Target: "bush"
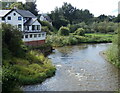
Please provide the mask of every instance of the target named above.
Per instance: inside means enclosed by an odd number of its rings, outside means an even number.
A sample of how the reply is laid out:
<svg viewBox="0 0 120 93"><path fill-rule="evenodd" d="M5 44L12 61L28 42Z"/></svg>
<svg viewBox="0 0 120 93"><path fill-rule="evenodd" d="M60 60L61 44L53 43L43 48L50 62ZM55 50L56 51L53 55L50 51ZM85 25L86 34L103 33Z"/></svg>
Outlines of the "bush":
<svg viewBox="0 0 120 93"><path fill-rule="evenodd" d="M12 71L10 66L9 67L6 66L6 67L4 66L2 67L2 91L3 93L10 93L10 91L12 91L13 89L18 86L18 83L17 82L18 82L18 79L15 77L15 73ZM12 92L11 93L12 93Z"/></svg>
<svg viewBox="0 0 120 93"><path fill-rule="evenodd" d="M83 28L79 28L73 33L76 35L84 36L85 34L85 30Z"/></svg>
<svg viewBox="0 0 120 93"><path fill-rule="evenodd" d="M48 27L46 26L42 26L41 30L47 33L47 34L51 34L51 33Z"/></svg>
<svg viewBox="0 0 120 93"><path fill-rule="evenodd" d="M68 36L69 34L69 28L65 27L62 26L59 30L58 32L60 36L61 35L64 36Z"/></svg>
<svg viewBox="0 0 120 93"><path fill-rule="evenodd" d="M20 31L19 31L13 26L9 24L2 24L2 43L3 41L2 45L3 49L7 50L6 51L6 53L4 50L3 52L4 57L3 55L4 59L5 58L5 54L7 59L8 56L6 54L7 51L10 53L11 53L11 55L18 57L24 57L25 55L25 51L23 47L22 48L23 43L21 37L22 35Z"/></svg>
<svg viewBox="0 0 120 93"><path fill-rule="evenodd" d="M53 31L54 29L52 25L48 22L46 21L42 21L38 20L41 24L43 26L47 26L50 31Z"/></svg>

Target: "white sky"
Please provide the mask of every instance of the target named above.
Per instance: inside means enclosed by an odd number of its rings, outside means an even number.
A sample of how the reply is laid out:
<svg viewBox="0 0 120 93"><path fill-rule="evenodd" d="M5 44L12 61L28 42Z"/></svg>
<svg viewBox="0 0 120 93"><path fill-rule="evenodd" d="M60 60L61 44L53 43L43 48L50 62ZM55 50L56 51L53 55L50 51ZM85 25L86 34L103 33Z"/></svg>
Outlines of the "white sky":
<svg viewBox="0 0 120 93"><path fill-rule="evenodd" d="M96 16L98 16L102 14L109 15L117 15L118 13L118 3L120 0L37 0L36 5L37 3L37 8L40 12L41 13L46 13L51 11L54 10L55 7L58 6L56 7L61 7L63 4L63 2L67 2L70 3L77 8L82 9L86 9L90 10L90 12L94 14ZM21 1L25 1L23 0L18 0Z"/></svg>

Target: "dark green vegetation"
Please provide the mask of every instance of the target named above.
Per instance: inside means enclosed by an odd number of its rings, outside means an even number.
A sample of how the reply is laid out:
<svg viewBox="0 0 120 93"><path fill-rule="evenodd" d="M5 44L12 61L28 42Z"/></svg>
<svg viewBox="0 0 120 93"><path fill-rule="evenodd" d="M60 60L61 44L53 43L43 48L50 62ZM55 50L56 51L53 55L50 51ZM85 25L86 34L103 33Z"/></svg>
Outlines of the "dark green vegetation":
<svg viewBox="0 0 120 93"><path fill-rule="evenodd" d="M2 78L3 82L3 93L8 93L8 91L13 91L15 88L20 86L21 85L31 84L40 83L46 79L47 78L53 76L55 72L55 67L50 63L52 62L41 53L35 50L29 50L23 43L21 39L21 33L14 27L8 24L2 24L2 28L1 30L3 34L2 37L2 43L3 41L2 47L3 61L2 59L3 66L2 64L3 72ZM39 46L39 50L40 48L44 49L45 45L40 47Z"/></svg>
<svg viewBox="0 0 120 93"><path fill-rule="evenodd" d="M28 10L33 13L33 14L37 16L38 15L38 11L36 7L36 3L35 5L36 1L37 0L32 0L32 2L27 2L29 0L25 0L26 2L24 5L22 2L17 2L17 0L12 1L14 0L9 0L9 2L2 2L2 9L13 9L15 7L19 9ZM0 0L0 2L1 2L1 1ZM16 2L15 3L15 1L16 1Z"/></svg>
<svg viewBox="0 0 120 93"><path fill-rule="evenodd" d="M120 67L120 48L120 40L120 36L116 37L117 35L115 34L120 33L120 31L116 28L118 28L118 22L120 22L120 15L116 16L118 17L112 16L101 15L97 17L96 17L88 10L83 10L78 9L70 4L66 3L64 3L62 7L58 8L58 7L53 11L49 14L48 14L52 20L53 26L51 26L48 22L40 21L39 21L42 25L42 31L46 31L48 35L47 38L47 43L52 45L53 46L58 46L73 45L81 43L97 43L112 42L112 38L114 35L115 39L113 40L113 44L111 47L107 52L108 58L110 62L114 64L118 67ZM47 58L45 58L43 54L36 51L36 49L41 49L39 50L44 53L42 50L45 50L46 45L44 45L40 47L31 47L27 48L23 43L21 39L21 33L17 31L13 26L7 25L4 24L2 30L3 34L2 39L3 37L3 46L2 50L3 56L3 91L8 93L9 90L12 90L17 86L25 84L33 84L42 82L44 79L53 75L55 71L55 68ZM19 2L18 3L10 2L2 2L2 8L4 9L13 9L13 7L17 7L19 9L23 9L31 11L33 14L38 15L38 13L35 2L28 2L24 4ZM6 7L6 5L10 5L7 8Z"/></svg>
<svg viewBox="0 0 120 93"><path fill-rule="evenodd" d="M106 52L108 58L108 62L109 61L117 67L120 68L120 39L119 41L120 37L120 27L118 27L118 34L114 36L112 45L111 46ZM119 24L118 23L118 25L119 25Z"/></svg>
<svg viewBox="0 0 120 93"><path fill-rule="evenodd" d="M117 23L119 16L118 17L112 16L101 15L97 17L93 17L95 16L88 10L81 10L76 8L70 4L66 3L64 3L62 7L58 8L57 6L54 11L53 11L49 14L48 14L51 18L52 19L53 27L55 29L51 30L49 28L49 33L50 33L47 37L47 42L51 44L53 45L51 46L57 46L72 45L82 43L107 43L112 42L112 37L119 32L117 32L118 23ZM48 26L46 25L47 27L43 29L47 29Z"/></svg>
<svg viewBox="0 0 120 93"><path fill-rule="evenodd" d="M109 34L106 35L106 36L99 34L101 35L97 34L87 34L84 36L75 35L71 34L68 36L62 36L54 34L52 35L48 35L46 40L47 42L48 43L53 44L51 45L57 47L58 46L73 45L83 43L110 43L112 40L113 35Z"/></svg>

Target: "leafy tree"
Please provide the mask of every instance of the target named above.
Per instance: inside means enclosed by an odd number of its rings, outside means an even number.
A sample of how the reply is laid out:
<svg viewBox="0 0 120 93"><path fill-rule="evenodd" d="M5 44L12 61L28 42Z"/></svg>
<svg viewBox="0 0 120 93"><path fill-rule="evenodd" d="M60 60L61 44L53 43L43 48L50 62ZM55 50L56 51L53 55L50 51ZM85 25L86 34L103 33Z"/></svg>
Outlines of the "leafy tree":
<svg viewBox="0 0 120 93"><path fill-rule="evenodd" d="M21 37L22 35L20 31L19 31L14 27L9 24L2 24L2 43L3 55L3 59L5 59L8 57L7 54L8 56L7 52L12 55L16 57L24 57L25 53L25 51L22 46L23 46L23 41L22 43ZM5 50L7 51L4 51Z"/></svg>
<svg viewBox="0 0 120 93"><path fill-rule="evenodd" d="M38 11L36 7L37 5L36 4L36 0L35 0L32 2L27 2L27 0L26 1L25 5L24 3L25 8L24 6L25 10L28 10L36 16L38 15Z"/></svg>
<svg viewBox="0 0 120 93"><path fill-rule="evenodd" d="M47 34L51 34L49 28L46 26L42 26L41 30L47 33Z"/></svg>
<svg viewBox="0 0 120 93"><path fill-rule="evenodd" d="M21 9L24 10L24 4L21 2L16 2L10 5L10 9L14 9L15 6L17 9Z"/></svg>
<svg viewBox="0 0 120 93"><path fill-rule="evenodd" d="M120 14L118 14L118 15L115 19L114 17L114 22L118 22L119 24L120 20Z"/></svg>
<svg viewBox="0 0 120 93"><path fill-rule="evenodd" d="M0 1L0 2L2 6L3 11L5 9L10 9L10 5L14 3L12 0L10 1L12 2L4 2ZM16 0L16 1L17 1L18 0Z"/></svg>
<svg viewBox="0 0 120 93"><path fill-rule="evenodd" d="M83 28L79 28L73 33L76 35L84 36L85 34L85 30Z"/></svg>
<svg viewBox="0 0 120 93"><path fill-rule="evenodd" d="M52 25L48 22L46 21L42 21L38 20L42 26L47 26L48 28L48 30L53 31L54 29Z"/></svg>
<svg viewBox="0 0 120 93"><path fill-rule="evenodd" d="M65 27L61 26L63 27L60 27L59 32L58 30L59 35L68 36L69 34L69 28Z"/></svg>
<svg viewBox="0 0 120 93"><path fill-rule="evenodd" d="M91 23L91 19L93 18L93 14L90 13L89 10L85 9L87 10L81 10L76 8L70 4L66 3L64 3L61 8L56 7L54 11L51 12L50 16L53 21L53 26L54 26L58 29L62 26L67 26L69 24L77 24L81 22L84 22L88 24L89 23Z"/></svg>

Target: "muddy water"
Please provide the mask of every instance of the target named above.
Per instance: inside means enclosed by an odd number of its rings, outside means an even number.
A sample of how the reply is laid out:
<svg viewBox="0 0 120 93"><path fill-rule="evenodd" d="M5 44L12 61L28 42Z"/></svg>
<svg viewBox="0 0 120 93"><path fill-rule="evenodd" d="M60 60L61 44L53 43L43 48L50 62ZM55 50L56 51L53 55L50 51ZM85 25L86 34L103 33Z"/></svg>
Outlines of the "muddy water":
<svg viewBox="0 0 120 93"><path fill-rule="evenodd" d="M48 79L41 84L25 86L23 89L25 91L114 91L118 89L118 69L116 69L113 65L106 61L105 60L99 53L102 51L106 50L110 45L111 44L84 44L80 45L74 46L69 46L57 48L54 51L54 53L48 56L56 67L57 68L56 73L54 77Z"/></svg>

